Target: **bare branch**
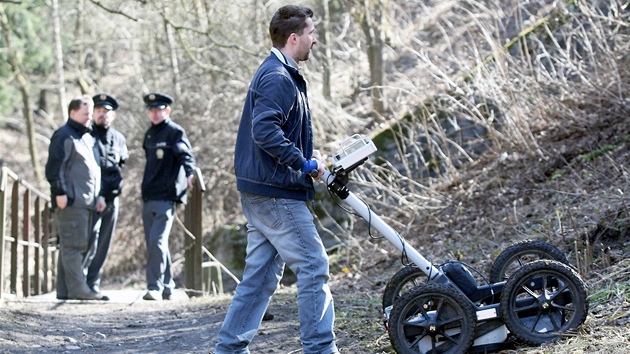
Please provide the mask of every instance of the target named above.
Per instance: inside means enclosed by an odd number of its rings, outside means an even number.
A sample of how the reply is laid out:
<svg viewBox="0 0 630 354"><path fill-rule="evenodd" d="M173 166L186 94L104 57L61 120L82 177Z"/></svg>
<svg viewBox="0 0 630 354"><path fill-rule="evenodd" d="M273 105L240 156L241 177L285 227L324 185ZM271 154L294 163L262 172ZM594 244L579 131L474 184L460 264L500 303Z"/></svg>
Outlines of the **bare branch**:
<svg viewBox="0 0 630 354"><path fill-rule="evenodd" d="M118 10L111 9L102 4L100 1L94 0L90 0L93 4L112 14L115 14L120 15L129 19L133 21L138 21L138 18L137 18L122 11Z"/></svg>
<svg viewBox="0 0 630 354"><path fill-rule="evenodd" d="M196 65L205 71L220 72L229 75L227 76L232 76L234 73L230 71L227 72L222 68L212 64L205 64L200 61L195 57L190 48L186 43L182 35L181 31L176 28L176 34L177 32L179 42L188 58Z"/></svg>
<svg viewBox="0 0 630 354"><path fill-rule="evenodd" d="M210 42L218 47L230 49L236 49L245 53L257 57L258 53L250 51L243 47L237 44L233 43L222 43L216 40L206 32L193 28L186 26L178 25L174 24L171 20L167 18L166 20L168 24L174 28L178 33L183 30L189 31L206 36L206 38L210 40Z"/></svg>

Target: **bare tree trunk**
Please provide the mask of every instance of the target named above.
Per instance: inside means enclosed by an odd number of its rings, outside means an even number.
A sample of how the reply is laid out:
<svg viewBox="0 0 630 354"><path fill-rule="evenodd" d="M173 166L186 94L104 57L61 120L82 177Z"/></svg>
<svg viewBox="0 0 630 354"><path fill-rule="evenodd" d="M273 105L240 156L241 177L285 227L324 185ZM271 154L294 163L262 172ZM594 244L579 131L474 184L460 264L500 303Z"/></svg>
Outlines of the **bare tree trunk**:
<svg viewBox="0 0 630 354"><path fill-rule="evenodd" d="M84 16L85 8L85 0L78 0L75 28L76 53L77 67L77 82L80 88L82 94L89 94L91 90L89 81L86 77L87 70L86 65L86 51L84 38L89 38L85 34Z"/></svg>
<svg viewBox="0 0 630 354"><path fill-rule="evenodd" d="M52 9L51 14L53 22L53 37L55 48L56 69L58 81L58 87L60 110L62 121L67 120L66 110L65 91L65 81L63 67L63 56L60 32L59 9L58 4L58 0L51 0Z"/></svg>
<svg viewBox="0 0 630 354"><path fill-rule="evenodd" d="M170 55L171 66L173 74L173 82L175 90L176 95L179 96L181 95L180 74L179 70L178 59L176 51L176 45L173 34L173 30L169 24L167 20L168 16L168 2L164 0L163 5L163 10L162 14L164 18L164 27L169 51Z"/></svg>
<svg viewBox="0 0 630 354"><path fill-rule="evenodd" d="M33 112L31 109L31 100L29 94L29 83L23 75L19 61L19 56L15 52L11 42L11 28L3 5L0 2L0 25L2 29L2 34L6 47L10 66L17 82L18 88L22 96L23 112L26 122L26 131L33 170L35 180L39 183L42 179L41 168L40 170L38 151L35 142L34 121Z"/></svg>
<svg viewBox="0 0 630 354"><path fill-rule="evenodd" d="M267 17L263 11L266 7L264 0L256 0L255 3L254 19L253 22L254 24L256 43L263 44L268 37L268 28L263 25Z"/></svg>
<svg viewBox="0 0 630 354"><path fill-rule="evenodd" d="M384 42L383 19L383 12L386 6L386 0L363 0L363 17L361 22L361 26L366 36L368 49L367 52L370 70L370 78L371 94L373 102L373 109L375 113L375 122L382 122L387 108L385 98L382 89L384 81L384 67L383 52Z"/></svg>
<svg viewBox="0 0 630 354"><path fill-rule="evenodd" d="M204 3L200 0L195 0L193 5L196 13L197 23L199 26L200 31L204 32L207 31L208 26L207 15L206 7L206 3Z"/></svg>
<svg viewBox="0 0 630 354"><path fill-rule="evenodd" d="M323 40L324 48L323 69L322 73L323 79L322 89L324 98L330 100L332 96L331 89L331 80L333 63L332 56L332 52L331 48L332 46L330 32L331 34L330 21L329 0L323 0L323 7L324 11L323 22Z"/></svg>

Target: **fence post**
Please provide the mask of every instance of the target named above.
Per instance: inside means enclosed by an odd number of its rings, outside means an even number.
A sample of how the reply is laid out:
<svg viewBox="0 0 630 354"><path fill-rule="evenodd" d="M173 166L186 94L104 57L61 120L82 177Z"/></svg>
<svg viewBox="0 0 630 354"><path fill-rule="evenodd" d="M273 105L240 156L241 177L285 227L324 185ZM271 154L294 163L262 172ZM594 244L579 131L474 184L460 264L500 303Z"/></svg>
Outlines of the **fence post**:
<svg viewBox="0 0 630 354"><path fill-rule="evenodd" d="M203 291L203 270L202 266L203 260L203 232L202 223L203 219L202 214L203 194L205 187L200 169L196 167L195 174L195 181L189 202L186 206L185 215L185 227L195 238L186 237L185 248L186 246L185 257L185 284L188 289ZM190 295L196 295L198 292L191 292Z"/></svg>
<svg viewBox="0 0 630 354"><path fill-rule="evenodd" d="M194 289L194 263L193 259L194 251L193 249L194 245L194 241L185 231L184 245L185 249L184 256L184 277L185 285L186 289ZM190 221L192 218L192 208L186 204L184 212L184 226L187 231L190 231ZM193 188L193 194L195 193ZM190 295L193 293L189 293L189 297Z"/></svg>
<svg viewBox="0 0 630 354"><path fill-rule="evenodd" d="M10 286L10 292L17 295L17 275L18 261L17 257L19 234L18 236L19 213L19 183L17 180L13 182L12 196L11 211L11 236L13 240L11 244L11 255Z"/></svg>
<svg viewBox="0 0 630 354"><path fill-rule="evenodd" d="M34 265L33 288L32 295L41 295L41 280L40 276L41 266L41 250L43 246L41 242L41 234L42 230L41 225L41 215L42 213L40 203L40 198L38 195L35 200L34 209L34 220L33 224L34 228L34 243L37 245L34 250Z"/></svg>
<svg viewBox="0 0 630 354"><path fill-rule="evenodd" d="M5 243L4 236L6 232L6 209L7 197L6 193L7 183L8 176L4 166L2 170L0 177L0 299L2 298L4 285L4 248Z"/></svg>
<svg viewBox="0 0 630 354"><path fill-rule="evenodd" d="M30 280L29 271L30 249L30 216L31 218L30 209L30 191L26 190L23 195L23 208L22 233L24 244L23 243L22 264L22 296L27 298L30 294ZM17 244L17 237L16 242Z"/></svg>
<svg viewBox="0 0 630 354"><path fill-rule="evenodd" d="M48 203L45 203L43 212L42 225L43 231L43 235L41 243L43 248L43 261L44 265L43 274L43 285L42 290L44 293L48 293L49 289L48 285L50 280L49 279L49 271L53 272L52 269L49 269L49 264L53 264L53 262L49 262L49 258L52 258L49 250L50 230L51 227L50 222L50 208Z"/></svg>

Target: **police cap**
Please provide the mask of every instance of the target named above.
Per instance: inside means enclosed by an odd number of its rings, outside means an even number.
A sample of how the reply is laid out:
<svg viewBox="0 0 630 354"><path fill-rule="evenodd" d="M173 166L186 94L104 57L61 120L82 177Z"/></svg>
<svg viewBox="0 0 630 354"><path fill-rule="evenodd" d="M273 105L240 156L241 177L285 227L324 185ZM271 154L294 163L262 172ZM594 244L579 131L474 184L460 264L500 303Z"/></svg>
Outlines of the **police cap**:
<svg viewBox="0 0 630 354"><path fill-rule="evenodd" d="M98 106L104 107L110 110L116 110L119 106L118 102L114 97L104 93L101 93L94 96L93 95L94 107L100 107Z"/></svg>
<svg viewBox="0 0 630 354"><path fill-rule="evenodd" d="M163 109L170 105L175 101L172 97L166 94L160 93L148 93L143 99L148 109L155 108Z"/></svg>

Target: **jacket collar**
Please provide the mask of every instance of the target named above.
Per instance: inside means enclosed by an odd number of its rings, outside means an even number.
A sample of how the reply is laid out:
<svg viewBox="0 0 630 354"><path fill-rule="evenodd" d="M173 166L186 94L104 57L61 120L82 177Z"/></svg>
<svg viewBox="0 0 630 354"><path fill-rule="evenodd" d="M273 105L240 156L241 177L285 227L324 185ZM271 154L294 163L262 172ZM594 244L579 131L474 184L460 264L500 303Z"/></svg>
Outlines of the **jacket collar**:
<svg viewBox="0 0 630 354"><path fill-rule="evenodd" d="M67 123L71 128L81 134L81 135L91 131L91 129L69 118L68 117Z"/></svg>
<svg viewBox="0 0 630 354"><path fill-rule="evenodd" d="M165 126L169 124L171 120L170 116L168 117L167 117L161 122L157 124L152 124L151 122L151 128L155 130L157 130L161 129Z"/></svg>
<svg viewBox="0 0 630 354"><path fill-rule="evenodd" d="M298 63L294 60L292 58L288 57L277 48L272 46L271 51L271 52L276 55L281 62L298 70L300 69Z"/></svg>

